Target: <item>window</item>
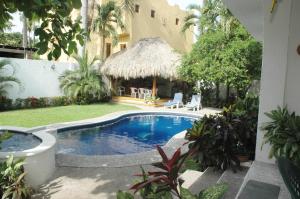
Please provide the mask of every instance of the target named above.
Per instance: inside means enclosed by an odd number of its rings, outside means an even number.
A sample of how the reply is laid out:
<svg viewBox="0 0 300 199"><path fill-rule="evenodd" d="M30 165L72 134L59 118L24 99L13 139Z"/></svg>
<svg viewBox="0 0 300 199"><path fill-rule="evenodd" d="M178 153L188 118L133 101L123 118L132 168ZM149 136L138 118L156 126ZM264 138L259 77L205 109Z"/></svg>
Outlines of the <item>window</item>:
<svg viewBox="0 0 300 199"><path fill-rule="evenodd" d="M179 18L176 18L176 22L175 22L177 26L179 23Z"/></svg>
<svg viewBox="0 0 300 199"><path fill-rule="evenodd" d="M120 44L120 50L123 50L127 48L126 44Z"/></svg>
<svg viewBox="0 0 300 199"><path fill-rule="evenodd" d="M135 4L135 12L138 13L139 13L140 7L138 4Z"/></svg>
<svg viewBox="0 0 300 199"><path fill-rule="evenodd" d="M151 10L151 17L154 18L155 18L155 11L153 10Z"/></svg>
<svg viewBox="0 0 300 199"><path fill-rule="evenodd" d="M109 57L111 54L111 43L106 43L106 57Z"/></svg>

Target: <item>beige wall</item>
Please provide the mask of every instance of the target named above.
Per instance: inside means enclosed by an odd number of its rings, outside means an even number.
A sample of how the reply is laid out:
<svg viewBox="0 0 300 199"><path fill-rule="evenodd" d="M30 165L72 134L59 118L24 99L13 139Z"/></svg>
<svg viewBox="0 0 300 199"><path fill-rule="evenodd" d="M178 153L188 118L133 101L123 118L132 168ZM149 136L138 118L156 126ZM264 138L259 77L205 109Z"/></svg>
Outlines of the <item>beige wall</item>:
<svg viewBox="0 0 300 199"><path fill-rule="evenodd" d="M119 30L119 31L123 36L121 37L117 46L113 47L112 52L113 53L120 51L121 44L126 44L127 47L129 47L139 40L143 38L154 37L159 37L165 40L176 50L183 53L191 50L193 41L193 34L194 26L184 34L180 32L183 24L183 20L187 13L179 8L179 6L172 6L168 4L167 0L136 0L136 4L140 5L140 9L139 13L129 14L125 14L124 19L126 26L126 30L123 31ZM87 48L91 56L100 56L101 44L101 40L99 34L95 33L91 33L91 41L87 43ZM155 18L151 18L150 14L151 10L155 10ZM99 4L109 0L95 0ZM179 19L179 23L177 26L175 23L177 18ZM111 43L109 37L106 41L107 43ZM97 13L95 11L94 15L95 17Z"/></svg>
<svg viewBox="0 0 300 199"><path fill-rule="evenodd" d="M160 37L166 41L175 49L181 52L186 52L190 51L192 46L193 40L193 32L192 34L193 27L185 34L181 33L181 29L183 24L184 17L188 14L186 12L181 10L178 6L170 6L166 0L139 0L135 1L140 5L140 13L135 13L131 19L132 26L131 29L131 40L128 45L130 45L136 42L140 39L150 37ZM155 12L155 18L151 18L150 14L153 9ZM177 17L179 19L179 23L177 26L175 23Z"/></svg>

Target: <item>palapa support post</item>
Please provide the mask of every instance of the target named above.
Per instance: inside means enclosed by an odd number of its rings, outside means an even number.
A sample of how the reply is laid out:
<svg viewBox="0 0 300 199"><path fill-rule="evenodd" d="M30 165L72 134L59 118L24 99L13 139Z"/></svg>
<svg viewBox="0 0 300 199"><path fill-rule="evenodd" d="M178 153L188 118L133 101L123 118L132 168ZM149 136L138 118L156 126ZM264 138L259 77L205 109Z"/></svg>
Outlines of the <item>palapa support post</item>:
<svg viewBox="0 0 300 199"><path fill-rule="evenodd" d="M153 79L152 92L152 97L156 97L157 84L156 75Z"/></svg>

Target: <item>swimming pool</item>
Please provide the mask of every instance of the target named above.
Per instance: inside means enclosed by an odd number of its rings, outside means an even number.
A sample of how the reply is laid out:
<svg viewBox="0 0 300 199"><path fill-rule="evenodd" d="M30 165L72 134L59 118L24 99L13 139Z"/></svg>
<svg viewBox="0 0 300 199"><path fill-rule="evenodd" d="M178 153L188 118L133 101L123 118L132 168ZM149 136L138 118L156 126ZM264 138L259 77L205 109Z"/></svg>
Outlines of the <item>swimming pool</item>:
<svg viewBox="0 0 300 199"><path fill-rule="evenodd" d="M23 151L25 150L34 148L41 144L41 140L37 137L33 135L15 131L9 131L10 137L7 139L1 142L0 151L1 152L10 152ZM1 132L0 130L0 135L6 132L8 132L3 130Z"/></svg>
<svg viewBox="0 0 300 199"><path fill-rule="evenodd" d="M135 114L137 115L124 116L115 120L97 124L97 125L82 127L77 127L69 129L60 129L57 134L58 142L58 153L65 154L90 155L115 155L139 153L154 149L156 145L164 145L175 135L191 127L196 118L192 117L178 115L164 114Z"/></svg>

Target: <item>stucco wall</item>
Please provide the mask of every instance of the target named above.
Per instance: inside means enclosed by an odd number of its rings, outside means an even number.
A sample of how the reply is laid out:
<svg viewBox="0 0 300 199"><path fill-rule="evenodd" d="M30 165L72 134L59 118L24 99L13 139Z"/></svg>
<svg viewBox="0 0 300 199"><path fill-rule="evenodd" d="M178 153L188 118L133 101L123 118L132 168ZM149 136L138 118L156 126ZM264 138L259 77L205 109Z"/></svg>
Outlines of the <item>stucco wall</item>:
<svg viewBox="0 0 300 199"><path fill-rule="evenodd" d="M124 14L124 20L127 28L123 31L119 30L119 33L125 33L125 37L120 38L118 45L112 48L112 53L120 51L120 44L125 44L129 47L141 39L151 37L159 37L166 41L176 50L180 52L187 52L192 49L194 27L187 31L186 34L181 33L181 30L183 23L184 18L187 14L187 12L180 9L179 6L172 6L168 4L167 0L136 0L135 4L137 4L141 7L139 13L134 12L133 15L129 14ZM100 56L101 46L102 41L99 33L91 33L90 37L90 41L87 43L87 47L90 57ZM80 11L74 10L72 14L74 18L80 14ZM73 60L65 55L60 58L60 60ZM109 0L96 0L96 3L99 4L107 2ZM155 10L155 18L151 18L150 14L151 10ZM177 17L179 19L179 23L177 26L175 23ZM110 39L106 38L106 43L112 43ZM96 8L94 11L94 17L97 15ZM92 14L90 9L89 14ZM120 0L115 1L120 2Z"/></svg>
<svg viewBox="0 0 300 199"><path fill-rule="evenodd" d="M59 88L59 82L58 78L65 70L69 69L73 69L74 67L72 63L67 63L50 61L42 60L35 60L13 59L9 59L14 66L15 70L15 74L14 76L18 78L21 82L21 87L15 84L7 89L8 91L8 97L13 99L20 98L25 98L34 96L35 97L48 97L61 96L62 94ZM5 72L11 73L10 69Z"/></svg>

